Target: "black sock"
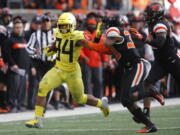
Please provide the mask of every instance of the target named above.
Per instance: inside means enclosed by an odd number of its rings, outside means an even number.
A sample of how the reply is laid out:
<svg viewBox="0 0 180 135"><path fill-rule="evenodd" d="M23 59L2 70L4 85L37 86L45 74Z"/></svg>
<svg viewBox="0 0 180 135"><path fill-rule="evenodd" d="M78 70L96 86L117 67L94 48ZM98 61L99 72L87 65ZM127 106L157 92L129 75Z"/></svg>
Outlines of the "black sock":
<svg viewBox="0 0 180 135"><path fill-rule="evenodd" d="M139 108L135 109L135 110L131 112L134 116L147 126L148 126L148 127L153 125L153 124L146 116L142 111L140 108Z"/></svg>
<svg viewBox="0 0 180 135"><path fill-rule="evenodd" d="M146 105L143 110L143 113L148 117L150 117L150 107L146 107Z"/></svg>

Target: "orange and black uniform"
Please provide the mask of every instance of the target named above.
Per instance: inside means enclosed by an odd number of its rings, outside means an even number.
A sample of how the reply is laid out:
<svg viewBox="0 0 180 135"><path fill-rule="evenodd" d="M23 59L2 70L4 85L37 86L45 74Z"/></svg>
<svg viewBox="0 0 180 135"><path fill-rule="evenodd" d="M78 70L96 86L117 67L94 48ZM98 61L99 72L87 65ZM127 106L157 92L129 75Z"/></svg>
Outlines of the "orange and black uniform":
<svg viewBox="0 0 180 135"><path fill-rule="evenodd" d="M148 75L149 72L151 67L149 62L143 59L140 55L134 44L134 43L131 38L131 36L128 30L126 30L119 28L120 34L124 39L125 40L121 43L114 44L110 47L108 48L107 49L103 43L93 43L89 41L88 42L88 46L99 52L110 54L114 54L118 60L119 66L121 66L124 70L122 77L123 78L119 81L121 88L121 101L123 105L123 106L127 107L132 114L140 120L147 126L151 126L154 124L149 120L147 119L145 115L140 108L133 108L134 104L135 106L135 101L142 99L146 97L152 97L154 93L152 92L154 91L146 92L142 91L142 86L144 81ZM137 99L133 99L131 95L135 92L139 92Z"/></svg>
<svg viewBox="0 0 180 135"><path fill-rule="evenodd" d="M165 20L163 19L158 21L152 25L149 25L149 33L152 35L153 39L149 44L153 47L154 57L155 55L155 60L152 65L152 68L149 75L147 79L147 83L154 84L159 80L165 76L169 73L174 77L177 82L178 86L180 83L180 53L179 53L177 48L174 43L173 37L171 35L171 29L169 23ZM162 31L167 33L166 38L161 37L157 37L156 33L160 32Z"/></svg>
<svg viewBox="0 0 180 135"><path fill-rule="evenodd" d="M8 78L8 85L7 83L9 99L9 104L10 104L12 108L16 108L17 109L24 104L25 90L26 83L26 79L25 75L21 75L16 72L11 70L12 65L16 65L21 69L27 73L30 67L30 58L26 50L26 40L21 36L17 36L16 34L12 33L10 38L8 39L4 48L5 48L5 54L6 60L9 66L8 75L7 80Z"/></svg>
<svg viewBox="0 0 180 135"><path fill-rule="evenodd" d="M133 42L131 38L131 36L128 30L124 30L119 28L120 32L120 34L124 39L123 43L119 44L115 44L111 47L110 48L106 48L103 43L98 43L98 44L90 42L89 43L88 45L95 50L102 53L113 54L115 54L116 58L118 58L118 63L123 69L124 67L123 79L120 81L121 85L121 91L122 89L121 98L122 102L124 106L131 104L131 101L127 99L130 98L130 93L138 90L141 89L142 84L149 72L150 68L150 63L143 59L140 55Z"/></svg>

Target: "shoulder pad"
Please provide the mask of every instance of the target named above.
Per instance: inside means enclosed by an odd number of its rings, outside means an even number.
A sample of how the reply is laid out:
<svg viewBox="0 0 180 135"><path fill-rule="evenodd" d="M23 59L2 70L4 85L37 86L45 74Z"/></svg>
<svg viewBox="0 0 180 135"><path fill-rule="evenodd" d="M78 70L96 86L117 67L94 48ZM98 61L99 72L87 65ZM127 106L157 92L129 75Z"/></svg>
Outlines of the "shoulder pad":
<svg viewBox="0 0 180 135"><path fill-rule="evenodd" d="M166 25L161 23L157 23L153 28L153 32L158 33L163 32L167 32L168 30L167 26Z"/></svg>
<svg viewBox="0 0 180 135"><path fill-rule="evenodd" d="M53 34L55 37L58 33L58 28L54 28L53 30Z"/></svg>
<svg viewBox="0 0 180 135"><path fill-rule="evenodd" d="M77 40L83 40L84 38L84 33L85 32L76 30L72 32L70 39Z"/></svg>

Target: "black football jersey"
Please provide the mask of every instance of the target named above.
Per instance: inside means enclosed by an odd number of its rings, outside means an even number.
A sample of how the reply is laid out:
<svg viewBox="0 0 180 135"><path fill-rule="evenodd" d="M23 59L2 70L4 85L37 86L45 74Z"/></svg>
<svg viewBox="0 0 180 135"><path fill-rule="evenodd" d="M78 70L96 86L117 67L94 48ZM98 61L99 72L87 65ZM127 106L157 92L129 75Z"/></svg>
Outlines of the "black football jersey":
<svg viewBox="0 0 180 135"><path fill-rule="evenodd" d="M140 56L140 55L137 49L136 48L134 43L132 39L129 31L127 30L126 30L119 28L120 34L124 39L125 40L121 43L117 43L112 46L117 50L115 51L118 51L121 55L121 56L119 60L120 65L127 66L127 67L131 66L135 63L139 62L141 57Z"/></svg>
<svg viewBox="0 0 180 135"><path fill-rule="evenodd" d="M161 47L163 48L156 48L156 45L153 49L154 53L154 55L156 59L165 60L171 57L173 57L174 54L175 56L177 51L175 46L174 43L173 39L171 35L171 28L168 22L169 21L163 20L159 20L161 21L158 21L154 24L153 25L149 25L149 34L151 34L154 39L156 38L156 34L160 32L167 32L166 40L163 46Z"/></svg>

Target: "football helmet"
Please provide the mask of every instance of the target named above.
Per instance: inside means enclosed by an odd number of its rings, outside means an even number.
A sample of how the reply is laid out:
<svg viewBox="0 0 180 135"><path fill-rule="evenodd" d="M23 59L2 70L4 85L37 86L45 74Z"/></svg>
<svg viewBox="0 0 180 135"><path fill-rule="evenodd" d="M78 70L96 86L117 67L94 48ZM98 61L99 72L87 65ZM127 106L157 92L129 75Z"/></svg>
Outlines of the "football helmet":
<svg viewBox="0 0 180 135"><path fill-rule="evenodd" d="M157 2L154 2L149 5L147 7L144 12L145 21L148 23L153 23L160 20L164 17L164 8L161 4Z"/></svg>
<svg viewBox="0 0 180 135"><path fill-rule="evenodd" d="M57 26L59 30L59 32L65 36L71 35L70 34L71 32L75 30L76 26L76 19L74 15L68 12L64 12L66 13L62 13L59 18L57 24Z"/></svg>
<svg viewBox="0 0 180 135"><path fill-rule="evenodd" d="M120 27L125 27L129 25L129 21L127 17L128 16L122 15L119 16Z"/></svg>

